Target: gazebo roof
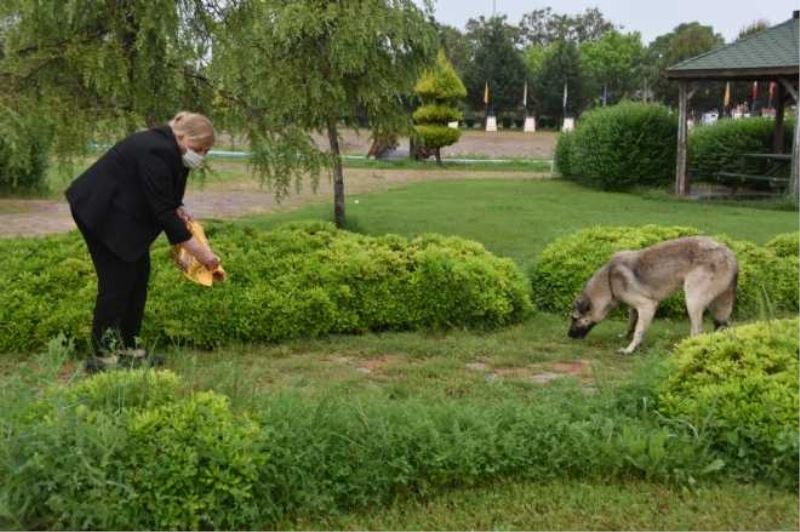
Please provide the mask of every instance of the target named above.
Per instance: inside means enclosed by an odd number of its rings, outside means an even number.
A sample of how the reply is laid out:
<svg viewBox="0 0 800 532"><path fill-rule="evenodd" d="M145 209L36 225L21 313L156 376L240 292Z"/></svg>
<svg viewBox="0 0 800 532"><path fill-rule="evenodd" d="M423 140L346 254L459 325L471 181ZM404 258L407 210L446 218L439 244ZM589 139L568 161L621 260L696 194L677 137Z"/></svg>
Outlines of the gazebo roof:
<svg viewBox="0 0 800 532"><path fill-rule="evenodd" d="M721 47L692 58L666 69L666 76L671 79L702 80L767 80L789 75L797 77L800 69L800 20L796 10L792 18L782 23L733 43Z"/></svg>

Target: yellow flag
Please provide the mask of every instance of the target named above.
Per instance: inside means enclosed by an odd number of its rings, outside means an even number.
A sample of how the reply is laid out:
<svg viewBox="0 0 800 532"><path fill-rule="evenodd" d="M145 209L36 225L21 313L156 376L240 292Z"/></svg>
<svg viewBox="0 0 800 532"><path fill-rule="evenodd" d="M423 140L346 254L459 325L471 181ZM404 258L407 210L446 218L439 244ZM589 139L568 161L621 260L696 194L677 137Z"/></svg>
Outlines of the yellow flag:
<svg viewBox="0 0 800 532"><path fill-rule="evenodd" d="M484 104L488 105L489 101L490 94L489 89L488 80L485 85L484 95L483 100Z"/></svg>
<svg viewBox="0 0 800 532"><path fill-rule="evenodd" d="M227 275L221 266L212 271L203 266L194 256L178 244L172 247L172 257L176 264L183 272L188 279L198 284L209 287L213 285L214 281L222 281L226 279ZM192 236L207 246L208 241L201 224L193 220L185 223Z"/></svg>
<svg viewBox="0 0 800 532"><path fill-rule="evenodd" d="M724 96L724 101L723 103L725 108L729 107L731 95L730 94L730 82L727 82L725 91Z"/></svg>

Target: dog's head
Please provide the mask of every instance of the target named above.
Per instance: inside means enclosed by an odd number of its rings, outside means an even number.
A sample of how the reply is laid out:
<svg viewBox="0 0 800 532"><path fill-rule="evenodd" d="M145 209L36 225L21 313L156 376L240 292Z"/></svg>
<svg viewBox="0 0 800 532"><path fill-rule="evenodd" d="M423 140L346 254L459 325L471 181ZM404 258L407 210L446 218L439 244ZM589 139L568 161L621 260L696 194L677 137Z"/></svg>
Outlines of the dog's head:
<svg viewBox="0 0 800 532"><path fill-rule="evenodd" d="M593 318L593 308L591 299L582 293L575 301L571 317L571 324L568 333L569 338L583 339L597 323Z"/></svg>

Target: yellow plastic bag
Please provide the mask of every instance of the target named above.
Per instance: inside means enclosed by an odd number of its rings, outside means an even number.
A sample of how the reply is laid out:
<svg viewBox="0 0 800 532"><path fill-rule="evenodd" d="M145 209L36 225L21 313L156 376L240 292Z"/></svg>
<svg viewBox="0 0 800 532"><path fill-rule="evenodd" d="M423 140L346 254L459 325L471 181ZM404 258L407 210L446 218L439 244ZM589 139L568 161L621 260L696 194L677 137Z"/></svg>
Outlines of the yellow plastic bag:
<svg viewBox="0 0 800 532"><path fill-rule="evenodd" d="M203 266L194 256L179 245L172 246L172 247L172 257L174 261L188 279L198 284L209 287L212 286L215 281L219 282L224 281L228 276L221 266L212 271ZM200 223L193 220L186 222L187 228L194 237L201 242L208 245L208 240Z"/></svg>

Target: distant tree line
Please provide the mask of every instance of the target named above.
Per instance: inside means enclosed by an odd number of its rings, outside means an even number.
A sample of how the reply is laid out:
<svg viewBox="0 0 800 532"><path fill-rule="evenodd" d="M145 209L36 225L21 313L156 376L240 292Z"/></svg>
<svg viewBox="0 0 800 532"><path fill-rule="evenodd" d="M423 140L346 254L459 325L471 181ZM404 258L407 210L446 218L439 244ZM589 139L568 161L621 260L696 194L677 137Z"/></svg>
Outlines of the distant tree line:
<svg viewBox="0 0 800 532"><path fill-rule="evenodd" d="M616 103L622 100L656 101L675 106L677 99L677 86L665 78L664 71L667 67L725 44L724 38L711 27L695 22L683 23L645 45L637 31L627 32L611 21L596 7L574 15L560 14L548 7L528 12L514 25L504 16L470 19L463 31L444 25L438 25L439 39L450 60L464 81L468 92L465 112L480 117L488 110L484 100L486 83L490 88L490 109L495 113L523 114L523 91L527 81L527 113L557 124L564 115L576 116L588 108ZM724 89L722 84L707 84L695 93L693 104L698 110L720 106ZM765 29L769 23L759 19L741 30L739 39ZM564 105L565 84L567 94L565 110Z"/></svg>

